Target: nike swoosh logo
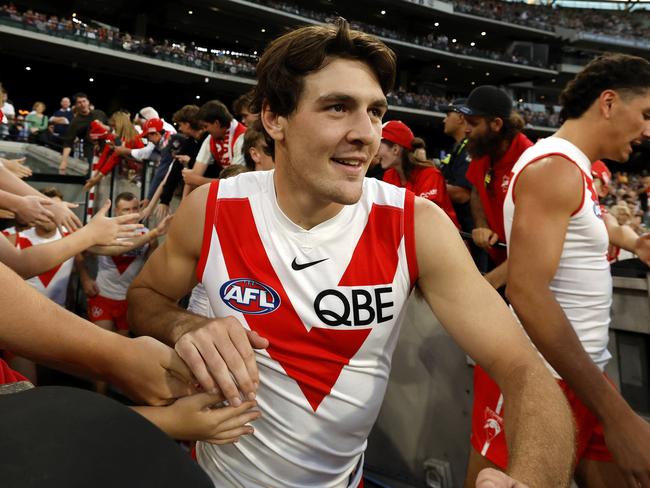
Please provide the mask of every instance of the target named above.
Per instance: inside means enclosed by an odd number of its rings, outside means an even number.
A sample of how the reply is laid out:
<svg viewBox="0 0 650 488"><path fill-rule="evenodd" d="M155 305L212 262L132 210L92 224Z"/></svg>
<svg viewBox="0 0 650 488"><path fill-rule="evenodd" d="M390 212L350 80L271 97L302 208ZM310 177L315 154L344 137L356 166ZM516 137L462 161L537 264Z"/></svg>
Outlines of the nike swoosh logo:
<svg viewBox="0 0 650 488"><path fill-rule="evenodd" d="M330 258L326 258L319 260L311 262L299 264L296 262L296 258L295 257L291 264L292 269L297 271L302 270L309 267L318 264Z"/></svg>

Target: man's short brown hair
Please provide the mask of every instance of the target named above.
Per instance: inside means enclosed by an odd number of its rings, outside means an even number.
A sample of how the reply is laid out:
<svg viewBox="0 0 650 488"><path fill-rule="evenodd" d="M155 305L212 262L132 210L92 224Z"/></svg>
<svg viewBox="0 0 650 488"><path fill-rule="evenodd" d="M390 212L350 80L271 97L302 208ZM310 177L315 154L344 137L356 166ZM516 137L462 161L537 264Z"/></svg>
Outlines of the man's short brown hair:
<svg viewBox="0 0 650 488"><path fill-rule="evenodd" d="M51 186L53 187L49 187L43 188L39 190L43 195L48 197L50 198L54 198L56 197L62 200L63 200L63 195L57 187Z"/></svg>
<svg viewBox="0 0 650 488"><path fill-rule="evenodd" d="M180 109L173 114L172 121L177 124L183 122L188 123L193 130L201 130L201 126L197 118L197 115L200 109L197 105L185 105Z"/></svg>
<svg viewBox="0 0 650 488"><path fill-rule="evenodd" d="M332 58L341 58L365 62L373 71L383 92L386 93L392 89L396 74L396 57L394 52L376 37L356 30L352 30L345 19L339 18L334 23L321 26L310 26L299 28L280 37L271 42L257 64L257 83L251 108L254 114L261 112L263 104L267 102L271 111L281 116L287 116L295 111L303 91L304 77L325 67ZM274 142L264 130L269 151L274 154Z"/></svg>

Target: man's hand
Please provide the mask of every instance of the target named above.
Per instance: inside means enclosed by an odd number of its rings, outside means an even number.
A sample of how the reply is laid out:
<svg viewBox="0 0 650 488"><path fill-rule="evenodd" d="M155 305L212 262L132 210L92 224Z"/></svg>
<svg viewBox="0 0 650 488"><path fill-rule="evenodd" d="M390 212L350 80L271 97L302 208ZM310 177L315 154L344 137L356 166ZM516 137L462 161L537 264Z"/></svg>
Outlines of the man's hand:
<svg viewBox="0 0 650 488"><path fill-rule="evenodd" d="M617 416L604 424L604 432L606 444L622 473L628 488L650 488L650 425L630 409L629 415Z"/></svg>
<svg viewBox="0 0 650 488"><path fill-rule="evenodd" d="M26 158L24 157L17 159L2 159L2 162L6 168L20 178L24 178L32 176L32 171L29 167L24 165Z"/></svg>
<svg viewBox="0 0 650 488"><path fill-rule="evenodd" d="M53 212L53 206L55 201L45 196L35 195L29 195L18 198L16 206L11 209L19 220L29 225L40 223L49 223L55 221L55 216Z"/></svg>
<svg viewBox="0 0 650 488"><path fill-rule="evenodd" d="M498 240L498 236L495 232L488 228L481 227L477 227L472 230L472 238L475 244L479 247L486 250L490 249Z"/></svg>
<svg viewBox="0 0 650 488"><path fill-rule="evenodd" d="M60 175L64 175L67 173L67 169L68 163L67 158L63 157L62 157L60 161L59 168L59 173Z"/></svg>
<svg viewBox="0 0 650 488"><path fill-rule="evenodd" d="M112 203L107 199L102 207L86 226L87 230L91 234L92 246L122 246L126 247L132 244L125 238L134 237L138 236L137 229L143 228L142 224L134 223L139 220L140 215L136 213L110 218L106 215Z"/></svg>
<svg viewBox="0 0 650 488"><path fill-rule="evenodd" d="M203 178L195 173L194 173L192 169L185 168L182 170L182 174L185 184L194 186L198 186L202 183Z"/></svg>
<svg viewBox="0 0 650 488"><path fill-rule="evenodd" d="M102 174L98 172L98 173L90 177L86 182L83 188L84 191L88 191L96 185L102 180L103 176Z"/></svg>
<svg viewBox="0 0 650 488"><path fill-rule="evenodd" d="M650 266L650 233L647 233L640 235L635 244L634 252L639 258L642 261L647 265Z"/></svg>
<svg viewBox="0 0 650 488"><path fill-rule="evenodd" d="M63 201L53 201L51 209L54 215L53 219L60 231L64 226L69 232L81 229L82 224L78 217L72 212L71 208L77 208L79 204L75 204Z"/></svg>
<svg viewBox="0 0 650 488"><path fill-rule="evenodd" d="M262 414L257 410L250 410L256 407L256 402L252 401L243 402L239 407L228 406L216 408L210 408L224 400L222 394L200 393L194 395L178 399L171 405L167 407L170 418L168 433L175 439L195 441L199 440L219 445L237 442L242 435L249 435L253 433L253 428L247 424L259 418Z"/></svg>
<svg viewBox="0 0 650 488"><path fill-rule="evenodd" d="M177 399L197 392L194 386L195 381L191 373L185 364L172 349L151 337L144 336L125 340L121 357L113 363L114 367L109 375L109 380L120 388L133 400L152 405L166 405Z"/></svg>
<svg viewBox="0 0 650 488"><path fill-rule="evenodd" d="M182 335L175 345L175 349L191 370L203 389L208 392L221 390L232 406L238 407L241 403L239 390L243 393L245 399L254 400L256 390L259 384L259 375L253 348L264 349L269 345L268 340L259 336L256 332L245 329L238 320L231 316L222 318L208 320L205 325Z"/></svg>
<svg viewBox="0 0 650 488"><path fill-rule="evenodd" d="M483 469L478 475L476 482L476 488L527 488L529 486L512 478L500 471L490 468Z"/></svg>
<svg viewBox="0 0 650 488"><path fill-rule="evenodd" d="M99 293L99 289L96 283L96 281L88 277L84 278L81 278L81 282L82 288L87 297L94 297Z"/></svg>

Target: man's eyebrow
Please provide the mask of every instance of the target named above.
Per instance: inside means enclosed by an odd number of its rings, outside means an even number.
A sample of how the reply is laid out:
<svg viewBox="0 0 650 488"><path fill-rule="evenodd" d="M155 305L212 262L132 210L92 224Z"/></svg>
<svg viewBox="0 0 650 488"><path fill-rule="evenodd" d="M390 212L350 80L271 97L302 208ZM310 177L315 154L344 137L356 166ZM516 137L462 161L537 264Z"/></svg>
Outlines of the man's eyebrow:
<svg viewBox="0 0 650 488"><path fill-rule="evenodd" d="M317 100L318 103L331 103L335 102L342 103L357 103L357 99L354 97L347 94L341 93L331 93L320 96ZM387 100L383 97L372 101L369 105L373 107L378 107L387 108L388 106Z"/></svg>

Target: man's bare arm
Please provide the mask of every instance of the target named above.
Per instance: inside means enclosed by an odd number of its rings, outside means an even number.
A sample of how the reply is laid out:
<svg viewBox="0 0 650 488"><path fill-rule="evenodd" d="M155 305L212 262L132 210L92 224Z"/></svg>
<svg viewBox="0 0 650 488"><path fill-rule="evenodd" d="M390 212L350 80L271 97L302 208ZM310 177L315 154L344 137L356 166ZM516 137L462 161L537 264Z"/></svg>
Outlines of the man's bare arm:
<svg viewBox="0 0 650 488"><path fill-rule="evenodd" d="M151 335L174 347L190 368L205 391L220 389L234 406L241 404L239 389L248 399L253 399L259 380L256 361L252 347L267 348L268 342L255 333L244 328L241 323L232 317L209 319L192 313L178 307L178 300L187 294L196 284L196 266L200 254L206 203L209 186L199 188L184 199L175 216L165 241L151 256L130 287L127 298L129 302L129 321L134 331L142 334ZM231 373L237 383L232 380Z"/></svg>
<svg viewBox="0 0 650 488"><path fill-rule="evenodd" d="M614 216L608 213L604 213L603 217L608 233L610 244L619 247L635 254L644 262L650 266L650 233L639 236L629 225L620 225Z"/></svg>
<svg viewBox="0 0 650 488"><path fill-rule="evenodd" d="M461 204L469 202L471 197L471 189L457 185L447 184L447 191L452 202Z"/></svg>
<svg viewBox="0 0 650 488"><path fill-rule="evenodd" d="M638 417L593 362L585 350L560 305L549 288L558 266L570 216L580 204L583 181L578 169L562 158L547 158L528 167L518 178L515 197L517 201L509 246L509 261L507 293L512 305L531 339L547 360L604 426L607 445L619 465L628 472L638 469L645 470L645 476L650 476L650 426Z"/></svg>
<svg viewBox="0 0 650 488"><path fill-rule="evenodd" d="M191 386L192 379L189 371L173 350L150 338L129 339L96 326L69 312L37 292L4 265L0 264L0 307L3 312L0 322L0 347L8 349L19 355L68 372L86 374L94 378L103 379L117 385L133 399L153 404L166 404L176 398L191 394L195 391Z"/></svg>
<svg viewBox="0 0 650 488"><path fill-rule="evenodd" d="M459 344L499 385L504 395L506 432L510 455L509 470L511 476L533 487L567 486L572 467L574 437L572 417L565 398L556 382L544 366L503 301L477 271L455 228L438 208L419 198L416 203L416 251L420 273L418 285L429 305L444 326ZM538 409L543 402L549 409Z"/></svg>

